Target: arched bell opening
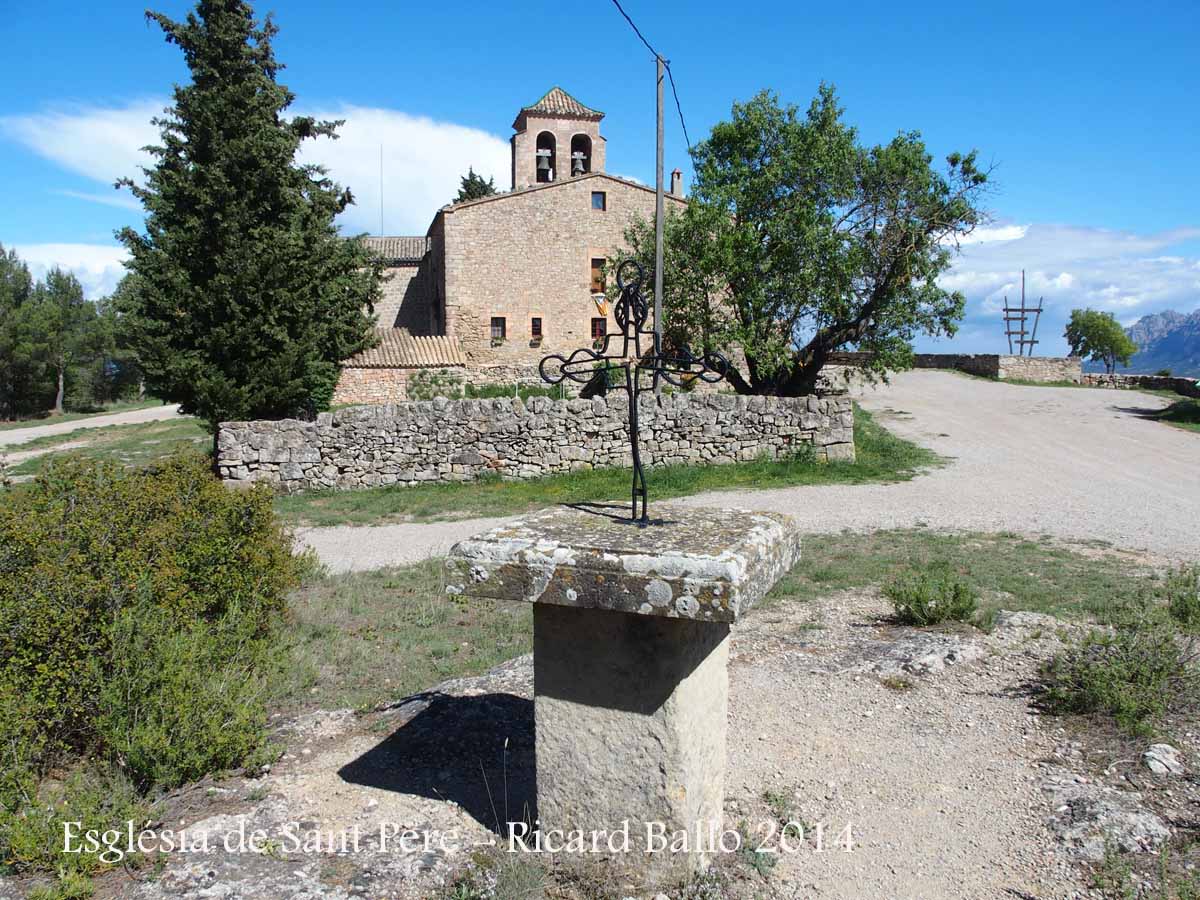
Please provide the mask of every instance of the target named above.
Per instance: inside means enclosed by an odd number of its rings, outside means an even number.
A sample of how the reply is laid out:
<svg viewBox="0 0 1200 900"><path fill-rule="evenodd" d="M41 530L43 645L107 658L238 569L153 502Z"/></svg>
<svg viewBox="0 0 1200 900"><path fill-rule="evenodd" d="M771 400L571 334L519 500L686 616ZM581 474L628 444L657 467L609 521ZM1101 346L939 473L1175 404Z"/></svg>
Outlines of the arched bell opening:
<svg viewBox="0 0 1200 900"><path fill-rule="evenodd" d="M577 176L591 172L592 144L590 137L585 134L577 134L572 137L571 144L571 176Z"/></svg>
<svg viewBox="0 0 1200 900"><path fill-rule="evenodd" d="M549 131L539 133L536 142L536 183L547 183L554 180L556 168L556 141L554 135Z"/></svg>

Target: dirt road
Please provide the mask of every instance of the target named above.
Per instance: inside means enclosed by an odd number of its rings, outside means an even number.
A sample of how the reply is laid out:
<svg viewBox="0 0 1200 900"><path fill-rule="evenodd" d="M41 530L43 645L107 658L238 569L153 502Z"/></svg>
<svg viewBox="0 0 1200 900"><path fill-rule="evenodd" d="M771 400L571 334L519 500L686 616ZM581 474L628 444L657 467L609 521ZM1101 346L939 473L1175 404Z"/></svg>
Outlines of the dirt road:
<svg viewBox="0 0 1200 900"><path fill-rule="evenodd" d="M137 424L174 418L178 413L178 405L173 404L104 415L99 415L66 421L0 431L0 447L22 444L35 439L43 437L67 434L80 429L89 429L116 425Z"/></svg>
<svg viewBox="0 0 1200 900"><path fill-rule="evenodd" d="M822 486L704 494L688 499L692 504L786 511L796 516L805 531L817 533L904 527L928 527L940 530L1011 531L1030 536L1101 540L1167 560L1200 559L1200 435L1146 419L1145 412L1166 406L1166 399L1138 392L1006 385L939 371L915 371L896 375L891 385L863 389L859 400L891 430L951 459L949 463L906 483ZM477 519L453 523L307 529L301 536L335 572L400 564L443 552L460 539L502 520Z"/></svg>

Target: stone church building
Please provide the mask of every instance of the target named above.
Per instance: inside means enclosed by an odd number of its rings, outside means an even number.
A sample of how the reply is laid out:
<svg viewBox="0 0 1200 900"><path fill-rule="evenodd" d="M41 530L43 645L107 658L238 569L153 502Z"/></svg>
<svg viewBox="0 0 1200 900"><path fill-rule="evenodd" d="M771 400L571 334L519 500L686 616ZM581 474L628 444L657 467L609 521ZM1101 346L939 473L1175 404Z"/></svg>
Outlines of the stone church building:
<svg viewBox="0 0 1200 900"><path fill-rule="evenodd" d="M421 369L448 369L472 383L537 381L537 363L546 353L576 350L616 328L610 309L603 301L605 261L624 246L624 232L633 217L653 219L656 194L652 188L605 173L605 138L599 133L603 114L584 105L556 86L535 103L518 111L511 140L511 191L438 209L425 235L365 238L387 264L382 302L376 306L380 336L379 346L346 360L334 403L382 403L405 399L408 380ZM683 205L680 171L672 174L667 204Z"/></svg>

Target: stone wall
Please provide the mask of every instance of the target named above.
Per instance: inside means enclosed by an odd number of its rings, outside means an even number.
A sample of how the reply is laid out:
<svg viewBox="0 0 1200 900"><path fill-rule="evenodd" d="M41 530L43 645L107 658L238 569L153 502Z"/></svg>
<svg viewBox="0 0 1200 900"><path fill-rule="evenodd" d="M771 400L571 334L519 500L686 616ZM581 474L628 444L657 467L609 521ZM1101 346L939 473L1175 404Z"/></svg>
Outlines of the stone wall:
<svg viewBox="0 0 1200 900"><path fill-rule="evenodd" d="M379 327L403 327L415 335L425 335L434 333L434 311L432 307L432 275L431 262L427 259L421 262L395 266L384 269L380 300L375 307Z"/></svg>
<svg viewBox="0 0 1200 900"><path fill-rule="evenodd" d="M998 360L999 378L1041 382L1071 382L1077 384L1082 380L1081 359L1077 357L1032 357L1008 355L999 355Z"/></svg>
<svg viewBox="0 0 1200 900"><path fill-rule="evenodd" d="M332 400L333 405L338 406L353 404L380 404L393 403L407 398L407 383L411 376L422 370L414 368L359 368L343 367Z"/></svg>
<svg viewBox="0 0 1200 900"><path fill-rule="evenodd" d="M236 482L264 481L289 492L315 488L351 489L378 485L470 480L493 473L506 478L530 478L585 469L631 466L626 426L628 400L621 396L588 400L448 400L348 408L319 415L315 423L295 420L222 423L219 430L217 467L222 478ZM852 404L848 398L778 398L758 396L677 394L658 398L644 396L640 410L643 459L653 466L666 463L713 464L786 456L807 445L823 460L854 459Z"/></svg>
<svg viewBox="0 0 1200 900"><path fill-rule="evenodd" d="M983 377L999 378L999 356L994 354L914 354L913 368L951 369Z"/></svg>
<svg viewBox="0 0 1200 900"><path fill-rule="evenodd" d="M1082 376L1083 384L1094 387L1120 389L1141 389L1174 391L1184 397L1200 398L1200 380L1190 378L1170 377L1147 375L1119 374L1114 375L1087 373Z"/></svg>
<svg viewBox="0 0 1200 900"><path fill-rule="evenodd" d="M951 369L983 377L1002 379L1013 379L1043 382L1069 381L1079 384L1082 376L1080 359L1073 357L1032 357L990 354L914 354L913 368ZM861 366L870 361L870 354L858 352L840 352L832 355L831 364L846 366Z"/></svg>

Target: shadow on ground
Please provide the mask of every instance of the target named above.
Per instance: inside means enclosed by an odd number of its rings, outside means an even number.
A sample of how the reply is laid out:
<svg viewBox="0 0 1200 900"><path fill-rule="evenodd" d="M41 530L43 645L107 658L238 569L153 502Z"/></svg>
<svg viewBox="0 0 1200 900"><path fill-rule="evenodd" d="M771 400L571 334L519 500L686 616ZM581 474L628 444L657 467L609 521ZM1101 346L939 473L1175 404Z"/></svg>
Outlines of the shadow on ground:
<svg viewBox="0 0 1200 900"><path fill-rule="evenodd" d="M534 708L531 700L502 692L460 697L430 691L409 698L393 712L405 721L376 747L341 768L338 775L348 783L454 802L483 825L504 835L504 822L535 821L536 779L534 761Z"/></svg>
<svg viewBox="0 0 1200 900"><path fill-rule="evenodd" d="M1166 407L1114 406L1111 408L1117 412L1146 419L1160 419Z"/></svg>

